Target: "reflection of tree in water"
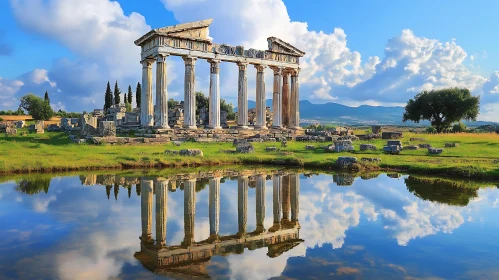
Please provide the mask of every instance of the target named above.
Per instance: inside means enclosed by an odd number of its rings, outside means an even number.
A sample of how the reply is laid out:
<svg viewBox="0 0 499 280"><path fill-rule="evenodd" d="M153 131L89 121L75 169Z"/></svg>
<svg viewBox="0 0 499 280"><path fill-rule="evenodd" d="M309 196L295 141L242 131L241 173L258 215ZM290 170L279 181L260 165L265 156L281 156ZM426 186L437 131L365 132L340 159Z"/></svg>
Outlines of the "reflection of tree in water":
<svg viewBox="0 0 499 280"><path fill-rule="evenodd" d="M365 173L360 176L361 179L366 180L374 179L378 177L380 175L377 173Z"/></svg>
<svg viewBox="0 0 499 280"><path fill-rule="evenodd" d="M43 192L48 193L49 188L50 186L51 178L49 177L40 177L34 176L36 177L32 177L18 181L16 187L16 191L21 192L21 193L30 195L37 194L43 191Z"/></svg>
<svg viewBox="0 0 499 280"><path fill-rule="evenodd" d="M477 189L467 187L466 185L460 182L453 182L453 181L435 178L422 178L410 176L405 179L406 186L409 191L421 199L435 202L444 203L449 205L464 206L468 205L470 200L478 196Z"/></svg>

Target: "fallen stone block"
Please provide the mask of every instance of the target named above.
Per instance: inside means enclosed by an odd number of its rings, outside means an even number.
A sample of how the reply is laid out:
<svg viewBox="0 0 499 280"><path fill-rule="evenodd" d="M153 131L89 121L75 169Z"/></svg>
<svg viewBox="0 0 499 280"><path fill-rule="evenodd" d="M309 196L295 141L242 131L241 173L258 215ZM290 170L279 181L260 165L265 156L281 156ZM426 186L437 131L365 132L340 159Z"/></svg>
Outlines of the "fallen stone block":
<svg viewBox="0 0 499 280"><path fill-rule="evenodd" d="M460 145L457 143L445 143L445 147L457 147Z"/></svg>
<svg viewBox="0 0 499 280"><path fill-rule="evenodd" d="M382 132L382 139L399 139L403 137L403 133L401 132Z"/></svg>
<svg viewBox="0 0 499 280"><path fill-rule="evenodd" d="M357 163L357 158L355 157L339 157L336 162L337 166L341 168L347 168L351 166L352 164Z"/></svg>
<svg viewBox="0 0 499 280"><path fill-rule="evenodd" d="M360 147L360 151L365 151L369 150L376 151L377 149L375 145L371 144L361 144Z"/></svg>
<svg viewBox="0 0 499 280"><path fill-rule="evenodd" d="M366 162L374 163L378 163L381 162L381 158L367 158L363 157L365 158L361 158L361 161Z"/></svg>
<svg viewBox="0 0 499 280"><path fill-rule="evenodd" d="M418 150L419 148L419 146L415 145L408 145L410 146L405 146L404 149L411 150Z"/></svg>
<svg viewBox="0 0 499 280"><path fill-rule="evenodd" d="M315 150L315 146L313 145L306 145L305 148L307 150Z"/></svg>
<svg viewBox="0 0 499 280"><path fill-rule="evenodd" d="M384 152L390 154L399 154L401 150L400 147L401 146L392 145L394 146L387 146L389 145L385 146L384 145L383 150Z"/></svg>
<svg viewBox="0 0 499 280"><path fill-rule="evenodd" d="M266 147L265 151L269 152L273 152L277 151L277 147Z"/></svg>
<svg viewBox="0 0 499 280"><path fill-rule="evenodd" d="M440 154L442 153L444 149L442 148L435 148L429 147L428 149L428 153L431 154Z"/></svg>
<svg viewBox="0 0 499 280"><path fill-rule="evenodd" d="M432 147L431 144L425 143L423 144L418 144L419 148L431 148Z"/></svg>

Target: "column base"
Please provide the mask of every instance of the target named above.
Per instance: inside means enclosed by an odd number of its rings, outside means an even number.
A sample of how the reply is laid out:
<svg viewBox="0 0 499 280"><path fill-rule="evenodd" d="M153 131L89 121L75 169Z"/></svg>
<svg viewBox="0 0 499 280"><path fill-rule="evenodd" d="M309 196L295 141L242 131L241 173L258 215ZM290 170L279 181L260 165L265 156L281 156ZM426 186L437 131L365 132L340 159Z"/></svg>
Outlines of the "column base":
<svg viewBox="0 0 499 280"><path fill-rule="evenodd" d="M237 129L247 130L245 129L251 129L246 125L239 125L238 124Z"/></svg>
<svg viewBox="0 0 499 280"><path fill-rule="evenodd" d="M183 127L184 129L195 130L197 129L197 127L195 124L194 126L184 125Z"/></svg>
<svg viewBox="0 0 499 280"><path fill-rule="evenodd" d="M205 127L208 129L214 129L215 130L222 129L222 127L220 126L211 126L209 125Z"/></svg>
<svg viewBox="0 0 499 280"><path fill-rule="evenodd" d="M257 125L253 128L256 130L267 130L268 128L267 127L263 125L264 126Z"/></svg>
<svg viewBox="0 0 499 280"><path fill-rule="evenodd" d="M159 126L155 126L154 128L159 129L163 129L167 130L171 129L169 125L163 126L157 125Z"/></svg>
<svg viewBox="0 0 499 280"><path fill-rule="evenodd" d="M304 129L298 126L294 126L296 127L290 127L290 129L297 130L302 130Z"/></svg>
<svg viewBox="0 0 499 280"><path fill-rule="evenodd" d="M284 127L281 126L277 126L275 125L270 128L275 129L281 129Z"/></svg>

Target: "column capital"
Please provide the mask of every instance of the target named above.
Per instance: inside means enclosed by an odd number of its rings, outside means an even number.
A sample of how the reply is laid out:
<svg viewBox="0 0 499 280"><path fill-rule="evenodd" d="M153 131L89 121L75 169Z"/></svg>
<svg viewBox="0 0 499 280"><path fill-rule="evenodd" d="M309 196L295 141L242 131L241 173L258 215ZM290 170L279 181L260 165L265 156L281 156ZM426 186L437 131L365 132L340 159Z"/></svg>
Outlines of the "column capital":
<svg viewBox="0 0 499 280"><path fill-rule="evenodd" d="M282 76L287 77L291 74L292 69L283 69L282 72Z"/></svg>
<svg viewBox="0 0 499 280"><path fill-rule="evenodd" d="M209 59L208 61L210 64L210 73L214 74L218 74L219 72L219 70L220 60L216 59Z"/></svg>
<svg viewBox="0 0 499 280"><path fill-rule="evenodd" d="M152 65L155 60L151 58L146 58L140 61L141 65L142 63L143 68L152 68Z"/></svg>
<svg viewBox="0 0 499 280"><path fill-rule="evenodd" d="M257 72L261 73L265 71L263 70L267 67L264 65L254 65L254 66L257 70Z"/></svg>
<svg viewBox="0 0 499 280"><path fill-rule="evenodd" d="M282 75L283 69L282 67L276 66L270 66L268 67L274 71L274 75L280 75L278 76Z"/></svg>
<svg viewBox="0 0 499 280"><path fill-rule="evenodd" d="M185 65L195 65L197 58L198 57L188 56L183 56L182 58L184 61Z"/></svg>
<svg viewBox="0 0 499 280"><path fill-rule="evenodd" d="M156 57L156 62L163 63L164 63L166 59L169 55L170 54L162 53L158 53Z"/></svg>
<svg viewBox="0 0 499 280"><path fill-rule="evenodd" d="M299 76L300 69L298 68L296 69L290 69L289 71L292 77L296 77Z"/></svg>
<svg viewBox="0 0 499 280"><path fill-rule="evenodd" d="M245 71L248 65L248 63L244 62L237 62L237 64L239 68L240 71Z"/></svg>

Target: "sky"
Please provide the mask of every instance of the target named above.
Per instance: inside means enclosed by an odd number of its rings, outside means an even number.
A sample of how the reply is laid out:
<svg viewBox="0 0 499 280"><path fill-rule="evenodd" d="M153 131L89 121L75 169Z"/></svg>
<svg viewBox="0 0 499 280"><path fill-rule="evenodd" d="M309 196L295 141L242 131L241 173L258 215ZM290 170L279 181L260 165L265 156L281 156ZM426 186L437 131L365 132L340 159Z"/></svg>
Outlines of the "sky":
<svg viewBox="0 0 499 280"><path fill-rule="evenodd" d="M313 2L292 0L121 0L117 1L103 0L72 1L68 0L0 0L0 109L17 109L19 97L29 92L41 95L48 90L54 110L87 111L103 107L104 93L107 81L118 82L123 93L130 84L133 88L141 80L140 51L132 42L151 29L192 21L214 18L209 32L214 42L266 49L266 37L275 36L307 52L300 65L300 99L318 103L334 102L352 106L367 105L401 106L420 91L456 86L469 88L473 94L481 96L480 120L499 121L499 67L494 62L499 61L499 39L494 28L499 2L491 0L464 1L394 0L372 1L365 0L339 1L317 0ZM167 62L169 96L182 101L184 67L181 58L171 56ZM222 63L220 73L221 97L237 105L237 65ZM208 94L209 86L209 63L199 60L196 65L196 88ZM248 69L249 98L255 100L256 69ZM266 69L266 96L271 97L272 73Z"/></svg>

